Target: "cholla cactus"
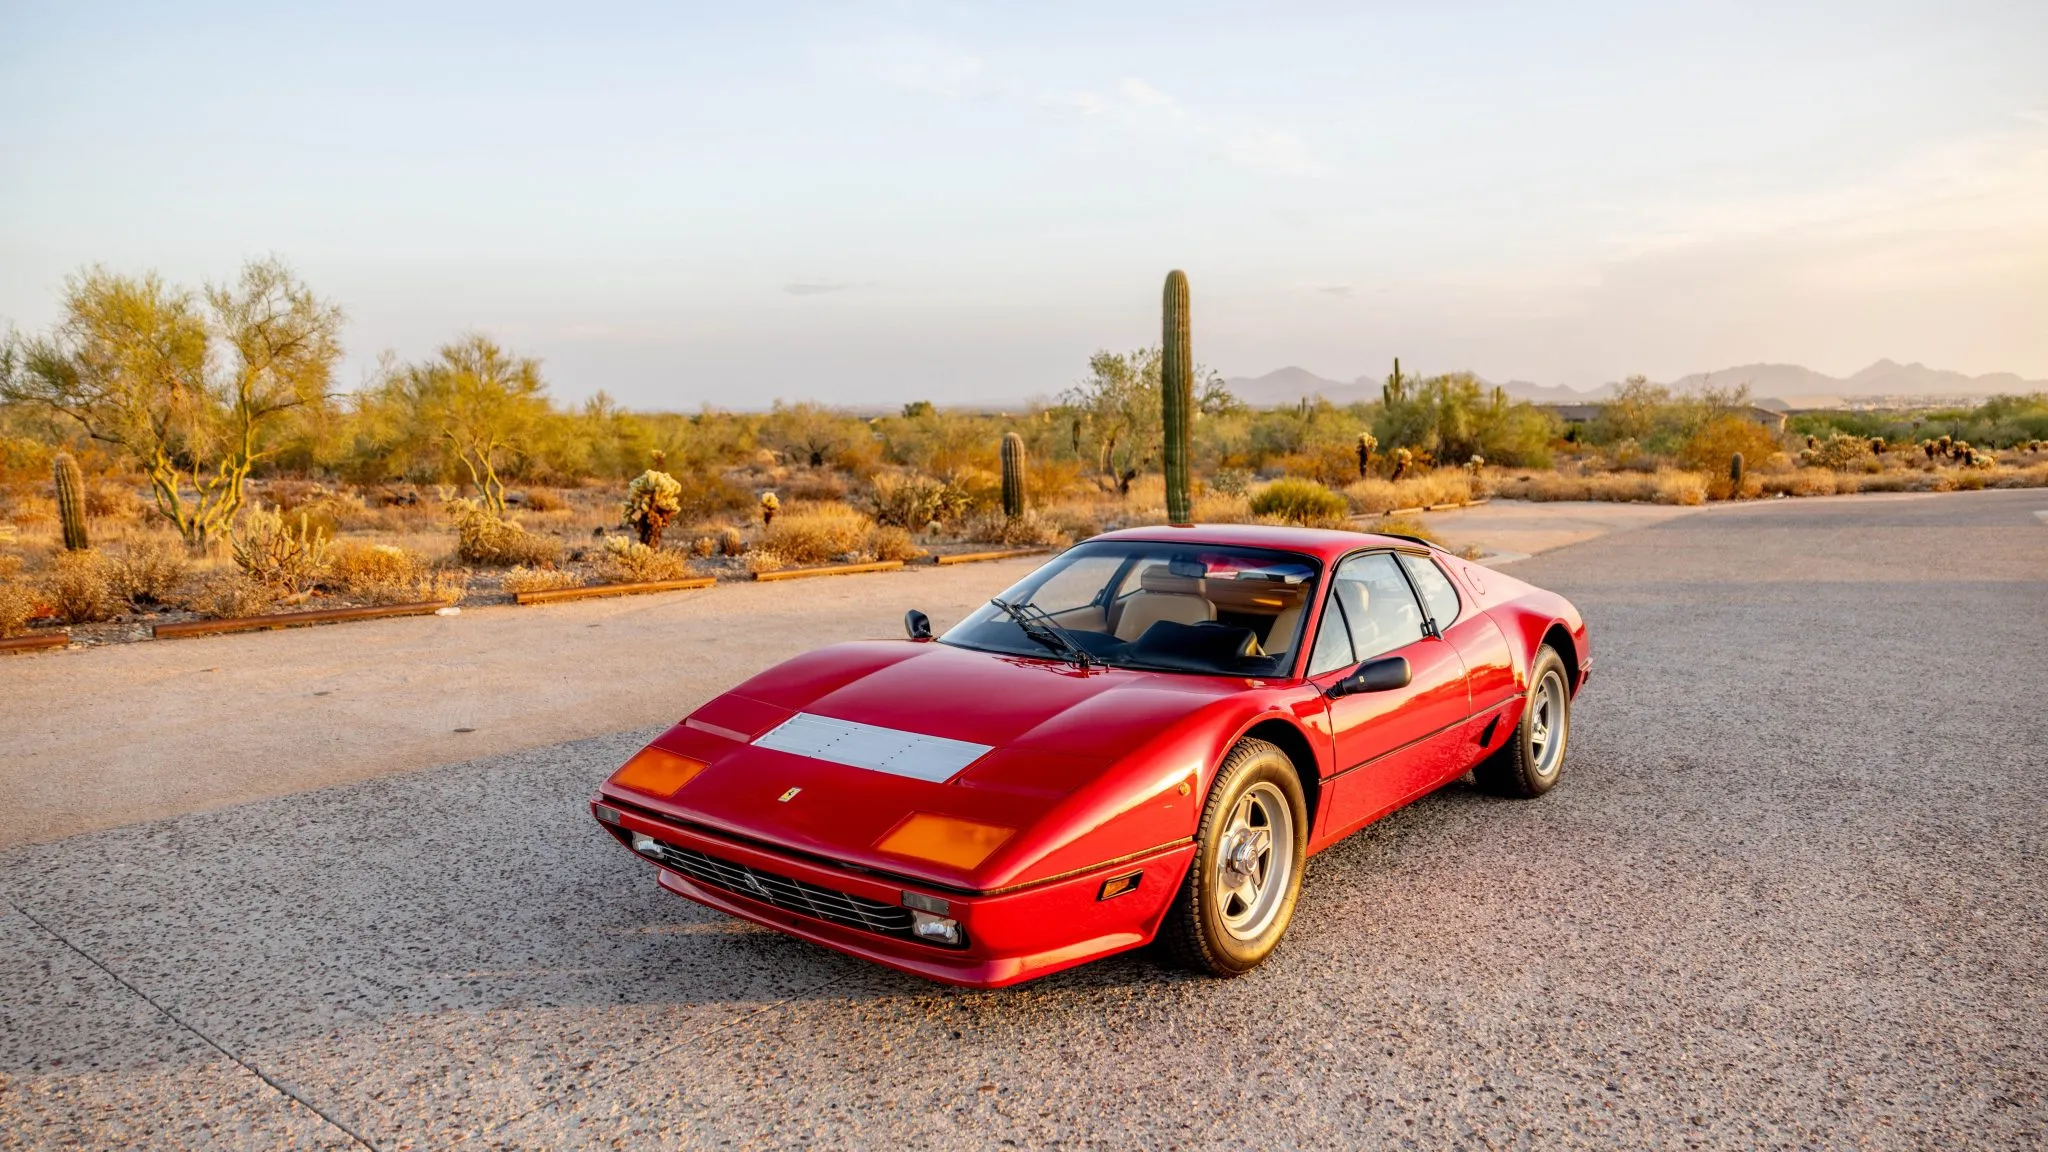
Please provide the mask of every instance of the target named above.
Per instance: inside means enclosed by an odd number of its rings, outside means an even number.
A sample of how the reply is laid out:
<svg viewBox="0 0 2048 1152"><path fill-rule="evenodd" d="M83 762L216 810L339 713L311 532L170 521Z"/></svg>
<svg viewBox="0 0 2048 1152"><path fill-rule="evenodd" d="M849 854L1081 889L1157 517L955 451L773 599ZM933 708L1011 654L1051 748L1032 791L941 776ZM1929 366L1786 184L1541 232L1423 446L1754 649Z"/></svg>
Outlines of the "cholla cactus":
<svg viewBox="0 0 2048 1152"><path fill-rule="evenodd" d="M623 519L636 531L639 542L652 548L659 548L666 529L680 511L681 484L665 472L650 468L630 482L627 499L622 506Z"/></svg>
<svg viewBox="0 0 2048 1152"><path fill-rule="evenodd" d="M1880 455L1884 455L1888 449L1888 445L1887 440L1883 437L1873 437L1870 441L1870 448L1873 454Z"/></svg>
<svg viewBox="0 0 2048 1152"><path fill-rule="evenodd" d="M1475 454L1468 461L1468 467L1476 476L1485 464L1485 460L1483 456Z"/></svg>
<svg viewBox="0 0 2048 1152"><path fill-rule="evenodd" d="M1378 446L1378 440L1369 432L1364 432L1359 434L1357 447L1358 473L1361 478L1368 477L1373 454Z"/></svg>
<svg viewBox="0 0 2048 1152"><path fill-rule="evenodd" d="M762 494L759 503L764 527L770 526L780 507L780 500L771 490Z"/></svg>
<svg viewBox="0 0 2048 1152"><path fill-rule="evenodd" d="M1413 455L1409 449L1405 448L1395 449L1394 458L1395 465L1390 479L1399 480L1405 475L1413 460Z"/></svg>
<svg viewBox="0 0 2048 1152"><path fill-rule="evenodd" d="M1931 440L1923 440L1920 445L1928 461L1933 461L1937 454L1937 446L1935 442Z"/></svg>

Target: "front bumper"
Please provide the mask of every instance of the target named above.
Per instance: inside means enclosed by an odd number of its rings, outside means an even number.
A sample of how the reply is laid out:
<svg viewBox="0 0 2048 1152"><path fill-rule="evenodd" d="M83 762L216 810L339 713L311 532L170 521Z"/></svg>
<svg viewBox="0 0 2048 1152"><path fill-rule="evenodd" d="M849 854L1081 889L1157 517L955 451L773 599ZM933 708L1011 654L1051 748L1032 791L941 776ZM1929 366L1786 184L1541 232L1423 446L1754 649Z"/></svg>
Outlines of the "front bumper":
<svg viewBox="0 0 2048 1152"><path fill-rule="evenodd" d="M964 987L998 988L1045 975L1148 942L1154 936L1193 855L1193 842L1181 842L1049 881L997 893L962 893L907 879L843 867L677 823L599 795L590 800L594 816L600 807L617 817L599 822L625 845L639 832L668 845L889 907L900 907L907 892L944 900L965 934L965 946L950 947L796 912L729 887L710 884L652 860L663 888L709 907L904 972ZM1142 873L1136 888L1106 900L1097 899L1106 879Z"/></svg>

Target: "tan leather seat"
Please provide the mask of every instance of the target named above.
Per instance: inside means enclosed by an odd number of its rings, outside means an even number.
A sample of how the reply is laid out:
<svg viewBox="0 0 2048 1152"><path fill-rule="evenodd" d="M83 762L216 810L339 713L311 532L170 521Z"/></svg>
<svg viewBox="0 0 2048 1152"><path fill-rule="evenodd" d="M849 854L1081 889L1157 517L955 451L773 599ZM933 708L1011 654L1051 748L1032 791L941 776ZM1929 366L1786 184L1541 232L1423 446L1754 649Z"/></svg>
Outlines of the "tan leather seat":
<svg viewBox="0 0 2048 1152"><path fill-rule="evenodd" d="M1139 577L1140 591L1126 599L1121 608L1115 632L1116 638L1126 641L1135 640L1155 623L1164 620L1184 624L1194 624L1216 620L1215 606L1204 595L1204 581L1199 578L1174 576L1166 565L1160 564L1143 569Z"/></svg>

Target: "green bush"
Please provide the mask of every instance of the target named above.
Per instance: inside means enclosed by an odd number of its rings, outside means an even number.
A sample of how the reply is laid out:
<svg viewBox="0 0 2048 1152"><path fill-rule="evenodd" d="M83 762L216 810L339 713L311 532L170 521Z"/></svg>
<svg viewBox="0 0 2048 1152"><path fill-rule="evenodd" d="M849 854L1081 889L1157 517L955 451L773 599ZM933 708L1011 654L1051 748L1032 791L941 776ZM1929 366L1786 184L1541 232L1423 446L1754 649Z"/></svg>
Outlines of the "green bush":
<svg viewBox="0 0 2048 1152"><path fill-rule="evenodd" d="M1307 526L1340 526L1345 522L1350 507L1343 496L1321 484L1299 478L1287 477L1273 481L1251 495L1249 503L1251 512L1257 516L1275 518Z"/></svg>

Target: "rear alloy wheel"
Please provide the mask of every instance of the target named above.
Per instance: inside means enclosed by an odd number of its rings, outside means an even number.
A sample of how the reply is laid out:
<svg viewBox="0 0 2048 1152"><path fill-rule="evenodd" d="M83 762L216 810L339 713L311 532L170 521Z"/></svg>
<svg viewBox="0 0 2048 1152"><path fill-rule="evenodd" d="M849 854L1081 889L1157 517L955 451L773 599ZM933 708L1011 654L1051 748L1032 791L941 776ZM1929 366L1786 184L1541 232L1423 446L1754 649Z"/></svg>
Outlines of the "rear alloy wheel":
<svg viewBox="0 0 2048 1152"><path fill-rule="evenodd" d="M1170 955L1181 965L1220 976L1239 975L1261 963L1277 944L1289 924L1299 893L1307 836L1306 802L1296 769L1284 752L1266 741L1248 739L1239 743L1225 760L1209 793L1197 838L1196 856L1162 927L1161 938Z"/></svg>
<svg viewBox="0 0 2048 1152"><path fill-rule="evenodd" d="M1477 781L1487 790L1510 797L1532 798L1548 791L1558 781L1569 741L1571 696L1562 659L1547 645L1540 648L1531 671L1531 683L1518 729L1507 745L1474 770Z"/></svg>

